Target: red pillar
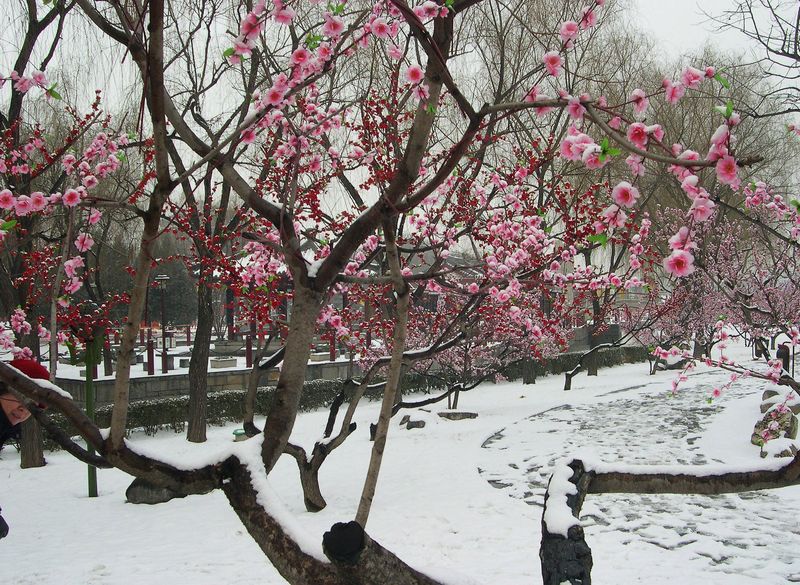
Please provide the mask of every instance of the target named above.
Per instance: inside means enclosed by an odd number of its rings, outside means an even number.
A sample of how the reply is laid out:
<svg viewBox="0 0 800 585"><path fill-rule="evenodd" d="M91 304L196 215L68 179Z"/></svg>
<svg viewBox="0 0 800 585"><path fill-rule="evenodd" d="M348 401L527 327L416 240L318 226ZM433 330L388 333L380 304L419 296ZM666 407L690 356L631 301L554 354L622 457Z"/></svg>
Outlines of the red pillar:
<svg viewBox="0 0 800 585"><path fill-rule="evenodd" d="M154 352L153 339L149 338L147 342L147 375L154 375Z"/></svg>

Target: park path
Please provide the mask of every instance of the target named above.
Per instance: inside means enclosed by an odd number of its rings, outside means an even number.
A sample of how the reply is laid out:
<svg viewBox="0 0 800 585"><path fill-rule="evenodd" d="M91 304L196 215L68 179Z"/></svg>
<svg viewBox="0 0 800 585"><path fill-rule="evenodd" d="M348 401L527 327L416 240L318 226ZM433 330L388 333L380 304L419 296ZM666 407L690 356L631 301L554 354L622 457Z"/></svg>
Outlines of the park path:
<svg viewBox="0 0 800 585"><path fill-rule="evenodd" d="M588 495L583 508L582 522L595 559L594 578L596 583L746 584L759 582L782 583L800 582L800 522L800 488L786 489L718 496L643 495ZM669 384L662 375L652 383L600 395L597 402L578 405L565 404L527 417L495 433L482 445L488 451L481 461L480 472L492 485L533 506L541 507L547 480L554 463L571 453L588 452L602 461L635 464L687 464L726 463L710 454L717 451L708 439L710 425L730 407L743 404L741 400L757 405L754 394L761 394L751 381L736 385L718 401L708 405L704 397L726 376L718 371L693 374L685 388L672 398L663 391ZM641 574L642 555L646 555L647 574ZM748 428L736 428L729 431L748 435ZM712 441L718 440L718 426Z"/></svg>

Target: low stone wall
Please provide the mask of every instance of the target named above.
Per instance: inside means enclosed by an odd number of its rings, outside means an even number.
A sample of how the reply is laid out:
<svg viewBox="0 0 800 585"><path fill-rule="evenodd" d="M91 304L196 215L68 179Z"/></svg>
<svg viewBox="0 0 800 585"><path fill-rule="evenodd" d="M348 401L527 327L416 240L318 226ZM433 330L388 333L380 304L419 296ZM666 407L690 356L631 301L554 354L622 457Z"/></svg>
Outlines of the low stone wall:
<svg viewBox="0 0 800 585"><path fill-rule="evenodd" d="M130 378L130 401L136 401L175 397L189 395L189 381L186 373L176 373L172 374ZM218 371L210 369L207 375L209 393L233 390L241 390L247 387L250 369L230 369ZM344 362L309 363L307 370L307 380L330 380L347 378L349 364ZM97 406L113 403L114 379L106 379L94 381L96 401ZM56 378L56 384L71 394L82 407L85 403L85 388L83 380ZM278 374L278 369L271 369L261 377L261 386L275 385ZM354 363L355 374L361 373Z"/></svg>

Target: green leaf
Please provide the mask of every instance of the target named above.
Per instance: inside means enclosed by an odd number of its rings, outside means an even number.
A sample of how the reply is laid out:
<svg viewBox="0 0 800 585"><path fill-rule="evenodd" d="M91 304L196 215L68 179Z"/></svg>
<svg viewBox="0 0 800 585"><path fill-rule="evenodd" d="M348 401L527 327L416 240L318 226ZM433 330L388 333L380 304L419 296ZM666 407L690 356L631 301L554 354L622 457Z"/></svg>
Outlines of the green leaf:
<svg viewBox="0 0 800 585"><path fill-rule="evenodd" d="M730 83L727 79L722 76L720 72L717 72L714 77L714 79L720 83L725 89L730 89Z"/></svg>
<svg viewBox="0 0 800 585"><path fill-rule="evenodd" d="M790 202L793 207L795 208L798 213L800 213L800 201L796 199L792 199Z"/></svg>
<svg viewBox="0 0 800 585"><path fill-rule="evenodd" d="M609 156L619 156L622 152L620 149L614 148L609 148L607 152Z"/></svg>
<svg viewBox="0 0 800 585"><path fill-rule="evenodd" d="M334 4L328 3L327 7L330 12L334 15L340 15L344 13L344 7L345 7L344 3Z"/></svg>
<svg viewBox="0 0 800 585"><path fill-rule="evenodd" d="M724 116L726 119L730 118L733 112L734 108L733 102L729 99L726 104L726 107Z"/></svg>
<svg viewBox="0 0 800 585"><path fill-rule="evenodd" d="M430 115L432 116L436 114L436 106L433 104L429 104L426 108L426 112Z"/></svg>
<svg viewBox="0 0 800 585"><path fill-rule="evenodd" d="M608 235L603 233L599 234L594 234L587 236L587 240L592 243L596 243L602 246L606 245L608 241Z"/></svg>
<svg viewBox="0 0 800 585"><path fill-rule="evenodd" d="M14 228L17 224L17 220L8 220L0 224L0 230L7 232Z"/></svg>
<svg viewBox="0 0 800 585"><path fill-rule="evenodd" d="M322 35L316 34L311 34L311 33L306 36L305 43L306 47L311 50L314 50L319 47L320 44L323 39Z"/></svg>
<svg viewBox="0 0 800 585"><path fill-rule="evenodd" d="M57 83L53 83L46 91L46 94L52 98L57 100L61 100L62 96L55 90Z"/></svg>
<svg viewBox="0 0 800 585"><path fill-rule="evenodd" d="M224 58L228 58L234 55L236 50L232 47L228 47L223 53Z"/></svg>

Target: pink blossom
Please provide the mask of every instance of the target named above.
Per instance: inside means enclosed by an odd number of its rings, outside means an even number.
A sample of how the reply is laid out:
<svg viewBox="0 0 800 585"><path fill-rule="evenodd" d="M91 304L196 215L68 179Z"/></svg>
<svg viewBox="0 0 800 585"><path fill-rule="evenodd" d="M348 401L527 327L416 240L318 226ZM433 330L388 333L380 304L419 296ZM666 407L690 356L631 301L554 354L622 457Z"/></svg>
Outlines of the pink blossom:
<svg viewBox="0 0 800 585"><path fill-rule="evenodd" d="M39 87L46 87L47 83L46 77L44 73L40 71L34 71L32 75L32 82Z"/></svg>
<svg viewBox="0 0 800 585"><path fill-rule="evenodd" d="M300 47L291 54L290 60L291 65L303 65L309 62L313 55L304 47Z"/></svg>
<svg viewBox="0 0 800 585"><path fill-rule="evenodd" d="M427 101L430 95L429 92L429 87L427 83L421 83L412 87L412 93L418 101L423 102Z"/></svg>
<svg viewBox="0 0 800 585"><path fill-rule="evenodd" d="M630 99L633 104L635 113L638 115L642 115L647 109L649 105L649 100L645 93L642 89L636 88L631 94Z"/></svg>
<svg viewBox="0 0 800 585"><path fill-rule="evenodd" d="M579 99L573 97L568 101L567 111L570 117L574 119L582 119L586 112L586 108L582 105Z"/></svg>
<svg viewBox="0 0 800 585"><path fill-rule="evenodd" d="M85 264L83 258L79 256L75 256L69 260L64 263L65 272L68 278L76 278L78 269L83 268Z"/></svg>
<svg viewBox="0 0 800 585"><path fill-rule="evenodd" d="M647 128L643 123L637 122L629 125L627 132L627 137L630 142L640 149L645 149L648 141L648 135Z"/></svg>
<svg viewBox="0 0 800 585"><path fill-rule="evenodd" d="M549 51L543 55L543 62L550 76L556 77L560 75L563 62L561 55L555 51Z"/></svg>
<svg viewBox="0 0 800 585"><path fill-rule="evenodd" d="M647 134L653 138L658 142L662 141L664 137L664 132L662 127L658 124L654 124L646 127Z"/></svg>
<svg viewBox="0 0 800 585"><path fill-rule="evenodd" d="M371 23L371 32L378 38L387 38L390 33L390 28L386 22L384 18L375 18Z"/></svg>
<svg viewBox="0 0 800 585"><path fill-rule="evenodd" d="M341 18L329 14L324 15L325 23L322 28L323 34L329 37L336 38L343 32L345 27L344 22Z"/></svg>
<svg viewBox="0 0 800 585"><path fill-rule="evenodd" d="M615 186L612 190L612 198L617 205L629 208L635 205L636 202L639 197L639 191L627 181L622 181Z"/></svg>
<svg viewBox="0 0 800 585"><path fill-rule="evenodd" d="M89 225L94 225L98 223L102 217L102 212L96 208L92 208L89 214L88 221Z"/></svg>
<svg viewBox="0 0 800 585"><path fill-rule="evenodd" d="M441 12L441 7L435 2L431 0L427 0L413 9L414 14L422 21L439 16Z"/></svg>
<svg viewBox="0 0 800 585"><path fill-rule="evenodd" d="M30 90L33 84L32 79L24 77L19 77L14 84L14 88L17 92L21 93L25 93Z"/></svg>
<svg viewBox="0 0 800 585"><path fill-rule="evenodd" d="M559 31L562 42L566 46L571 47L574 40L578 35L580 30L578 23L572 20L563 22Z"/></svg>
<svg viewBox="0 0 800 585"><path fill-rule="evenodd" d="M79 290L82 285L82 281L77 278L73 278L68 282L63 283L64 289L67 294L73 294Z"/></svg>
<svg viewBox="0 0 800 585"><path fill-rule="evenodd" d="M639 156L635 155L629 155L625 161L629 168L631 172L635 176L644 176L645 172L645 167L643 163L643 158Z"/></svg>
<svg viewBox="0 0 800 585"><path fill-rule="evenodd" d="M25 195L21 195L16 198L15 204L15 212L17 216L26 216L32 212L33 208L31 200L29 196Z"/></svg>
<svg viewBox="0 0 800 585"><path fill-rule="evenodd" d="M46 208L48 204L48 200L44 193L38 191L31 194L30 199L31 200L32 210L36 212L41 211Z"/></svg>
<svg viewBox="0 0 800 585"><path fill-rule="evenodd" d="M707 78L711 78L715 77L716 73L715 68L711 66L709 66L705 68L705 75Z"/></svg>
<svg viewBox="0 0 800 585"><path fill-rule="evenodd" d="M280 24L285 25L290 25L295 16L295 11L288 7L284 7L279 10L275 11L273 16L275 21Z"/></svg>
<svg viewBox="0 0 800 585"><path fill-rule="evenodd" d="M388 49L388 53L389 57L395 60L399 60L403 58L404 52L402 48L396 45L392 44Z"/></svg>
<svg viewBox="0 0 800 585"><path fill-rule="evenodd" d="M523 102L528 103L532 103L536 101L538 94L539 89L537 85L533 85L523 98Z"/></svg>
<svg viewBox="0 0 800 585"><path fill-rule="evenodd" d="M698 196L700 192L700 188L698 187L699 177L693 174L687 174L682 181L681 187L690 199L694 200Z"/></svg>
<svg viewBox="0 0 800 585"><path fill-rule="evenodd" d="M88 189L95 187L99 182L97 178L93 175L86 175L81 181L84 186Z"/></svg>
<svg viewBox="0 0 800 585"><path fill-rule="evenodd" d="M284 98L285 92L285 88L279 88L274 84L264 95L262 99L264 103L270 106L276 107L280 105Z"/></svg>
<svg viewBox="0 0 800 585"><path fill-rule="evenodd" d="M696 249L697 245L691 241L690 233L688 227L682 226L674 235L670 237L668 241L671 250Z"/></svg>
<svg viewBox="0 0 800 585"><path fill-rule="evenodd" d="M421 67L417 65L411 65L405 72L404 76L409 83L416 84L422 81L424 77L424 73Z"/></svg>
<svg viewBox="0 0 800 585"><path fill-rule="evenodd" d="M66 207L73 207L79 204L81 200L81 194L78 190L74 189L69 189L62 195L62 201Z"/></svg>
<svg viewBox="0 0 800 585"><path fill-rule="evenodd" d="M623 227L627 218L626 213L616 205L611 205L601 213L601 218L608 227Z"/></svg>
<svg viewBox="0 0 800 585"><path fill-rule="evenodd" d="M681 82L687 89L697 89L703 80L705 73L691 66L686 66L681 75Z"/></svg>
<svg viewBox="0 0 800 585"><path fill-rule="evenodd" d="M619 116L615 116L608 122L608 126L613 129L618 131L621 125L621 119Z"/></svg>
<svg viewBox="0 0 800 585"><path fill-rule="evenodd" d="M702 222L706 221L713 216L714 212L715 204L707 198L703 197L697 197L694 201L689 211L690 215L694 218L695 221Z"/></svg>
<svg viewBox="0 0 800 585"><path fill-rule="evenodd" d="M721 183L729 185L734 189L738 189L739 184L739 180L737 175L738 171L738 166L735 159L731 155L726 155L717 161L716 167L716 171L718 179Z"/></svg>
<svg viewBox="0 0 800 585"><path fill-rule="evenodd" d="M725 124L721 124L715 131L710 140L710 144L718 146L722 146L726 145L728 141L730 136L730 132L729 127Z"/></svg>
<svg viewBox="0 0 800 585"><path fill-rule="evenodd" d="M254 142L256 138L256 132L251 128L243 130L240 136L242 143L246 144L250 144Z"/></svg>
<svg viewBox="0 0 800 585"><path fill-rule="evenodd" d="M668 79L663 80L663 86L665 90L665 96L668 103L674 105L684 96L686 87L680 83L674 83Z"/></svg>
<svg viewBox="0 0 800 585"><path fill-rule="evenodd" d="M588 169L598 169L603 167L611 160L610 157L601 158L601 147L598 145L593 143L586 146L582 154L581 159Z"/></svg>
<svg viewBox="0 0 800 585"><path fill-rule="evenodd" d="M667 272L676 276L677 277L684 277L694 272L695 268L693 264L694 262L694 258L692 254L685 250L674 250L670 256L664 259L663 264L664 267Z"/></svg>
<svg viewBox="0 0 800 585"><path fill-rule="evenodd" d="M77 160L75 156L71 154L68 154L63 157L62 162L62 166L64 170L67 174L71 174L74 170L74 165L76 164Z"/></svg>
<svg viewBox="0 0 800 585"><path fill-rule="evenodd" d="M240 31L241 37L246 41L252 41L256 39L260 33L263 27L263 24L259 22L259 19L257 15L251 12L243 20L241 24Z"/></svg>
<svg viewBox="0 0 800 585"><path fill-rule="evenodd" d="M586 29L591 28L595 26L597 22L597 16L594 11L592 6L586 6L582 8L582 17L580 23L581 28Z"/></svg>
<svg viewBox="0 0 800 585"><path fill-rule="evenodd" d="M15 199L11 191L7 189L0 190L0 209L9 210L15 207Z"/></svg>
<svg viewBox="0 0 800 585"><path fill-rule="evenodd" d="M81 252L85 252L90 249L94 244L94 240L89 234L85 233L79 234L74 243L75 247Z"/></svg>

